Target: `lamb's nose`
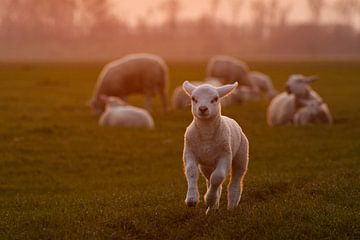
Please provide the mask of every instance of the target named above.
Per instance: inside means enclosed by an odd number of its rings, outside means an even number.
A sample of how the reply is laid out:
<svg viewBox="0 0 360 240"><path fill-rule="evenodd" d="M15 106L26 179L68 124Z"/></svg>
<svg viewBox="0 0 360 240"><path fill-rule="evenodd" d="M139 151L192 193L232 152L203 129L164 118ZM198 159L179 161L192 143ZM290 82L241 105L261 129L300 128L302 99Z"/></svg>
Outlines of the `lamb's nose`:
<svg viewBox="0 0 360 240"><path fill-rule="evenodd" d="M208 108L205 106L201 106L200 105L199 110L202 114L206 112L207 110L208 112Z"/></svg>

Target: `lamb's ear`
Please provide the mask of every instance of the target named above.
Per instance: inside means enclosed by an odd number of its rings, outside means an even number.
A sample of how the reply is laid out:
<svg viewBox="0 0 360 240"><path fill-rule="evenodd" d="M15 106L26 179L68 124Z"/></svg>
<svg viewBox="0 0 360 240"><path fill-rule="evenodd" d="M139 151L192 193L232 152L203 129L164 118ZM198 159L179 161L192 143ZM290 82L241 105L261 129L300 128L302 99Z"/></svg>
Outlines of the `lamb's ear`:
<svg viewBox="0 0 360 240"><path fill-rule="evenodd" d="M183 88L186 94L190 96L191 96L192 92L196 89L196 86L192 84L188 81L185 81L183 84Z"/></svg>
<svg viewBox="0 0 360 240"><path fill-rule="evenodd" d="M236 83L226 85L216 88L216 89L218 93L220 98L224 97L231 93L238 85L238 82L234 82Z"/></svg>
<svg viewBox="0 0 360 240"><path fill-rule="evenodd" d="M305 81L308 83L310 83L319 79L319 77L314 75L313 76L309 76L305 78Z"/></svg>

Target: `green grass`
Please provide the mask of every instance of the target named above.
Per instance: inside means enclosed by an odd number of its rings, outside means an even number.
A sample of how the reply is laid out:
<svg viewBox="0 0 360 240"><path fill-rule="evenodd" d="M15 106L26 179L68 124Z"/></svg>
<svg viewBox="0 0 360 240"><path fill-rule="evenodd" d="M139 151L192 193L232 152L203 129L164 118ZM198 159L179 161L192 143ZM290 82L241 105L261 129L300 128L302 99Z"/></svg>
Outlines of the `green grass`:
<svg viewBox="0 0 360 240"><path fill-rule="evenodd" d="M328 103L335 118L335 125L331 127L322 126L301 128L288 127L268 128L265 121L266 101L255 102L224 109L222 113L236 119L242 127L250 140L250 162L241 203L233 213L226 210L226 192L222 196L220 210L212 216L206 216L203 201L196 209L188 209L185 205L186 183L182 170L182 151L184 130L191 120L190 110L172 112L169 116L162 115L160 103L156 103L155 116L156 130L103 129L98 127L96 118L92 116L86 105L102 64L5 64L0 64L0 239L360 239L360 62L249 62L252 68L270 74L279 90L290 73L317 74L322 78L313 86ZM170 63L172 89L184 80L198 80L203 78L205 63ZM130 99L136 105L142 105L141 97L135 97ZM200 179L199 185L202 195L205 191L204 180Z"/></svg>

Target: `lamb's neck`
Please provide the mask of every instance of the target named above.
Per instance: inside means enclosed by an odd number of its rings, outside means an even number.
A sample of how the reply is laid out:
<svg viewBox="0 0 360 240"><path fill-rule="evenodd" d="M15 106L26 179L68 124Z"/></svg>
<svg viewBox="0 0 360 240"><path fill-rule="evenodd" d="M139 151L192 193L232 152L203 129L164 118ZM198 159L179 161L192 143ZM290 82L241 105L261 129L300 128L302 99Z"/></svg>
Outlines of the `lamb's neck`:
<svg viewBox="0 0 360 240"><path fill-rule="evenodd" d="M195 126L200 137L203 138L210 138L216 135L217 131L218 131L221 124L221 115L217 115L216 117L209 119L199 119L195 117L194 120Z"/></svg>

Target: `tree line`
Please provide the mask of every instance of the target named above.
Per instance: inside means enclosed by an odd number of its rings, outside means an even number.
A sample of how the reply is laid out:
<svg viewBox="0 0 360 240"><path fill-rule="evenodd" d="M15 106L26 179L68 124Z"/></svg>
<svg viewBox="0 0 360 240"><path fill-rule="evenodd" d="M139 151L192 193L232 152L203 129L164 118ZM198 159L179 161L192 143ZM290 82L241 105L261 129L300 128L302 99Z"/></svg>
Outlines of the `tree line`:
<svg viewBox="0 0 360 240"><path fill-rule="evenodd" d="M0 49L4 58L14 56L38 55L40 57L48 55L63 57L95 57L105 58L136 51L143 51L152 52L172 57L193 55L199 57L220 53L236 55L338 55L351 56L360 54L360 34L356 26L360 24L360 0L306 0L310 20L305 23L296 23L288 21L291 15L297 9L292 1L269 0L209 0L208 10L199 15L196 19L179 19L183 7L181 0L164 0L153 9L149 9L145 15L138 17L136 26L130 26L128 22L112 13L111 3L103 0L0 0ZM219 8L221 4L227 4L231 21L225 22L219 16ZM338 20L331 23L323 23L324 11L331 9ZM165 16L164 20L161 24L155 25L149 24L154 14L161 14ZM245 10L251 15L251 22L242 22L241 16ZM244 5L248 4L247 10Z"/></svg>

